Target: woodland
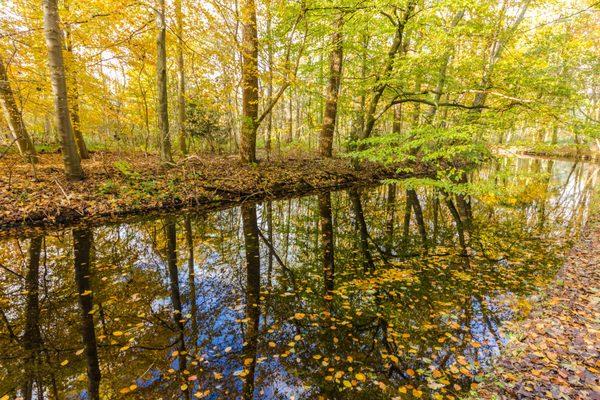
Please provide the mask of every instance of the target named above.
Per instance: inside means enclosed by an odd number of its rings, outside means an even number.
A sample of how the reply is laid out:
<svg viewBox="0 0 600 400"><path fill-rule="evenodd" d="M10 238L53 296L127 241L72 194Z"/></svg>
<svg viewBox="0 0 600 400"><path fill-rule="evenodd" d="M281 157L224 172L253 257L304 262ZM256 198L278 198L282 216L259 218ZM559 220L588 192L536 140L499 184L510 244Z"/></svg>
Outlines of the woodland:
<svg viewBox="0 0 600 400"><path fill-rule="evenodd" d="M600 1L589 0L0 0L0 400L157 398L256 399L596 399L600 391L599 315L600 149Z"/></svg>
<svg viewBox="0 0 600 400"><path fill-rule="evenodd" d="M39 153L61 152L67 179L85 179L85 161L94 151L129 152L158 155L158 162L168 165L195 154L237 154L243 162L252 163L276 154L299 152L327 157L359 150L356 156L386 161L426 154L431 147L473 146L519 146L540 152L598 150L599 93L598 82L598 4L591 1L555 0L411 1L333 1L311 0L287 1L76 1L3 0L0 18L0 67L4 153L18 151L26 162L35 164Z"/></svg>

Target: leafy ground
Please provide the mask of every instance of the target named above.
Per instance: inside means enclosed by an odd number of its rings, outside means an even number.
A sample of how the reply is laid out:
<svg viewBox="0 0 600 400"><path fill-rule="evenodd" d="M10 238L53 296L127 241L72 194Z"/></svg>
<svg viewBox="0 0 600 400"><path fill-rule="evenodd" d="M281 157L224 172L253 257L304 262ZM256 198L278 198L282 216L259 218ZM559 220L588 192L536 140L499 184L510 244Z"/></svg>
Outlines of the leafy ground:
<svg viewBox="0 0 600 400"><path fill-rule="evenodd" d="M89 217L104 217L145 212L164 208L202 205L213 206L242 200L299 194L322 188L329 188L359 182L373 182L393 175L393 170L366 163L359 169L354 169L349 160L302 157L263 161L255 165L246 165L239 162L236 157L192 156L180 161L173 168L163 169L155 155L95 152L91 159L82 161L87 179L79 182L67 182L64 176L60 154L43 154L34 174L31 165L25 164L16 154L10 154L0 159L0 229L26 224L65 223Z"/></svg>
<svg viewBox="0 0 600 400"><path fill-rule="evenodd" d="M591 218L586 231L568 255L566 262L557 277L556 284L534 305L532 311L524 321L517 321L507 328L515 335L498 362L490 383L483 385L478 398L491 399L509 399L600 399L600 213L596 212Z"/></svg>

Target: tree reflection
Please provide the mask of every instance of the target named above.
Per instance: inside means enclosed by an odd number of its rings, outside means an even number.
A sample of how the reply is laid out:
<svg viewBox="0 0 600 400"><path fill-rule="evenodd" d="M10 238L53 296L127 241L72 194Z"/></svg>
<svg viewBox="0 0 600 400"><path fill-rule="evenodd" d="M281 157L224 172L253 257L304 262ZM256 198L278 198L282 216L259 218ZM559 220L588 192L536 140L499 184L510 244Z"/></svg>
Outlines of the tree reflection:
<svg viewBox="0 0 600 400"><path fill-rule="evenodd" d="M567 231L576 232L584 222L598 168L581 164L516 162L509 160L494 168L468 176L471 181L505 181L510 191L502 195L462 196L425 186L402 190L400 185L353 189L214 212L129 221L90 229L78 228L68 231L52 231L26 239L0 241L0 397L45 398L184 398L305 399L378 399L408 396L427 398L436 395L457 397L468 390L502 346L501 324L515 315L526 296L546 284L557 270ZM518 168L527 171L509 179L506 174Z"/></svg>
<svg viewBox="0 0 600 400"><path fill-rule="evenodd" d="M260 315L260 253L256 206L252 205L242 205L241 210L243 225L244 242L246 266L246 304L245 308L246 322L245 326L246 328L243 350L244 358L243 364L247 369L245 376L243 391L243 399L254 399L256 363Z"/></svg>
<svg viewBox="0 0 600 400"><path fill-rule="evenodd" d="M88 396L92 399L100 399L100 386L101 374L99 364L95 330L93 316L92 312L93 308L93 293L90 281L91 268L91 249L93 241L93 234L91 229L73 229L74 264L75 270L75 280L77 288L81 322L81 335L84 346L88 383Z"/></svg>

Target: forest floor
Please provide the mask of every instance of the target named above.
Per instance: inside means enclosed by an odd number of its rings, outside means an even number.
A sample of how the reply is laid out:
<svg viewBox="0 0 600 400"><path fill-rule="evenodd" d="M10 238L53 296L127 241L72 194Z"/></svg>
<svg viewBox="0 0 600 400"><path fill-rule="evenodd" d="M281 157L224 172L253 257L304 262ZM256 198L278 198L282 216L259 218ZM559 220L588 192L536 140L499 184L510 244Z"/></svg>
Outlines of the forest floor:
<svg viewBox="0 0 600 400"><path fill-rule="evenodd" d="M490 381L481 387L477 398L492 399L600 399L600 207L596 207L595 213L591 217L583 234L568 254L564 265L558 274L554 283L532 307L531 313L523 320L518 320L506 327L512 337L490 376Z"/></svg>
<svg viewBox="0 0 600 400"><path fill-rule="evenodd" d="M172 168L162 168L156 156L137 153L94 152L90 160L82 160L86 177L84 181L68 182L65 177L60 154L42 154L34 176L33 168L15 154L9 154L0 159L0 230L25 225L41 225L55 223L67 223L86 218L108 218L122 215L146 213L155 210L203 205L209 208L242 201L304 194L315 190L340 187L354 183L372 183L395 176L394 169L366 163L356 170L348 159L321 159L312 157L295 157L277 158L251 165L243 164L234 156L191 156L178 162Z"/></svg>

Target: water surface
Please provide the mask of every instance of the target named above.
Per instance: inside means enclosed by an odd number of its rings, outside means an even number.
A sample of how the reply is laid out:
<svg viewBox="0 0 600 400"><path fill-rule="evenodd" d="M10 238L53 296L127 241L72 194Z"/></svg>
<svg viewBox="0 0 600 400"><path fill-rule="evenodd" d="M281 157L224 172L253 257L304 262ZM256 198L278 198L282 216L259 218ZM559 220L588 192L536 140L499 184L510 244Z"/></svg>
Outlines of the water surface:
<svg viewBox="0 0 600 400"><path fill-rule="evenodd" d="M90 228L80 227L30 234L0 240L0 396L57 399L103 398L321 399L459 398L473 387L506 341L502 323L529 312L528 296L548 284L561 264L561 255L585 222L600 167L591 164L516 158L502 160L468 177L473 183L505 191L484 191L478 196L447 195L429 186L408 190L398 184L355 188L292 199L245 205L211 213L177 212L164 217Z"/></svg>

